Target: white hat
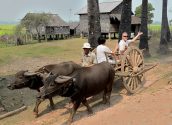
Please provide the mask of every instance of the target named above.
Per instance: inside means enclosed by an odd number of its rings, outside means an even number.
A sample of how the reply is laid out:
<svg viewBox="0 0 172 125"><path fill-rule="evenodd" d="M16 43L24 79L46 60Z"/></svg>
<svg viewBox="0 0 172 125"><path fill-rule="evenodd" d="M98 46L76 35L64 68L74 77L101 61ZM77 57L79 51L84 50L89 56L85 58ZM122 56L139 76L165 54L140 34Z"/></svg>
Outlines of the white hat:
<svg viewBox="0 0 172 125"><path fill-rule="evenodd" d="M84 43L82 48L91 48L90 44L87 42L85 43Z"/></svg>

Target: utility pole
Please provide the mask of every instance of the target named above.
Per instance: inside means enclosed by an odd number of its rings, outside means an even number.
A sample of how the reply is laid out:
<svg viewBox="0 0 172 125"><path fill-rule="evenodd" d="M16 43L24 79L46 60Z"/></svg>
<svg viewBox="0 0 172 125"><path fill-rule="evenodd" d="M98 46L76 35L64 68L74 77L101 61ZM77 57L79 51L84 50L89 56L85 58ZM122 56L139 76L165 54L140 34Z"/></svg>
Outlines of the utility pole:
<svg viewBox="0 0 172 125"><path fill-rule="evenodd" d="M69 23L71 21L72 9L70 7L69 12Z"/></svg>

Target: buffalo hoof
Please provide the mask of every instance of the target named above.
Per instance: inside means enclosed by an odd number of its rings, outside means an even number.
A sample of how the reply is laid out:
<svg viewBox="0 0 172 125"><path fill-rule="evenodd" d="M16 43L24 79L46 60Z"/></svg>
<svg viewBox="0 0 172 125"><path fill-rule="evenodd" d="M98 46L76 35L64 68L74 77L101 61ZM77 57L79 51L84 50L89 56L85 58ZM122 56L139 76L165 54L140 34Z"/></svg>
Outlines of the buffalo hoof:
<svg viewBox="0 0 172 125"><path fill-rule="evenodd" d="M52 111L53 110L55 109L55 106L50 106Z"/></svg>
<svg viewBox="0 0 172 125"><path fill-rule="evenodd" d="M51 109L49 110L54 110L55 108L55 106L53 105L47 105L47 108Z"/></svg>
<svg viewBox="0 0 172 125"><path fill-rule="evenodd" d="M93 111L92 110L88 110L88 114L93 114Z"/></svg>
<svg viewBox="0 0 172 125"><path fill-rule="evenodd" d="M107 100L103 99L102 103L105 104L107 103Z"/></svg>
<svg viewBox="0 0 172 125"><path fill-rule="evenodd" d="M39 113L34 112L32 113L36 116L34 117L37 118L39 117L38 114Z"/></svg>
<svg viewBox="0 0 172 125"><path fill-rule="evenodd" d="M107 101L108 105L109 107L110 105L110 101Z"/></svg>

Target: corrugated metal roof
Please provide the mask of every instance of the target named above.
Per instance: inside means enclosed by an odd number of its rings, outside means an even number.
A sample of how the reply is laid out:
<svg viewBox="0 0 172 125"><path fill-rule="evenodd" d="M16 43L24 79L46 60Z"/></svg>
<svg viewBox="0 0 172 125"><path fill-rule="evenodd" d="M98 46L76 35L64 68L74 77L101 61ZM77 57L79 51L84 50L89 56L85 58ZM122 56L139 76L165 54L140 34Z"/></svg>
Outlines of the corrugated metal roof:
<svg viewBox="0 0 172 125"><path fill-rule="evenodd" d="M112 2L107 2L99 3L100 14L101 13L109 13L110 12L119 5L122 1L123 0L116 0ZM87 6L86 6L83 8L78 12L76 14L80 15L81 14L86 14L87 12Z"/></svg>

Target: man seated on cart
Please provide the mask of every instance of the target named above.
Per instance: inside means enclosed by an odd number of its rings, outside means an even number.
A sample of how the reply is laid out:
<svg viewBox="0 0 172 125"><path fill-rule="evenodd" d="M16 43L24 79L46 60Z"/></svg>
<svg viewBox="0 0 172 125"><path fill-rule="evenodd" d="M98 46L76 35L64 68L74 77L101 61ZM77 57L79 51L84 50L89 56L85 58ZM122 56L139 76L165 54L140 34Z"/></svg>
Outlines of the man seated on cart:
<svg viewBox="0 0 172 125"><path fill-rule="evenodd" d="M106 61L110 63L111 64L115 64L115 60L113 60L113 59L108 57L107 55L110 54L110 55L114 55L114 53L109 49L111 48L109 48L105 45L106 41L103 37L99 37L98 42L99 45L98 45L96 49L97 63L102 63L100 62Z"/></svg>
<svg viewBox="0 0 172 125"><path fill-rule="evenodd" d="M143 34L142 32L138 32L138 33L133 39L129 40L128 41L128 36L127 32L123 32L122 35L122 41L121 39L118 45L119 46L115 48L115 50L116 52L118 48L119 50L119 54L123 55L124 53L127 49L130 43L135 42L139 37L139 36Z"/></svg>

